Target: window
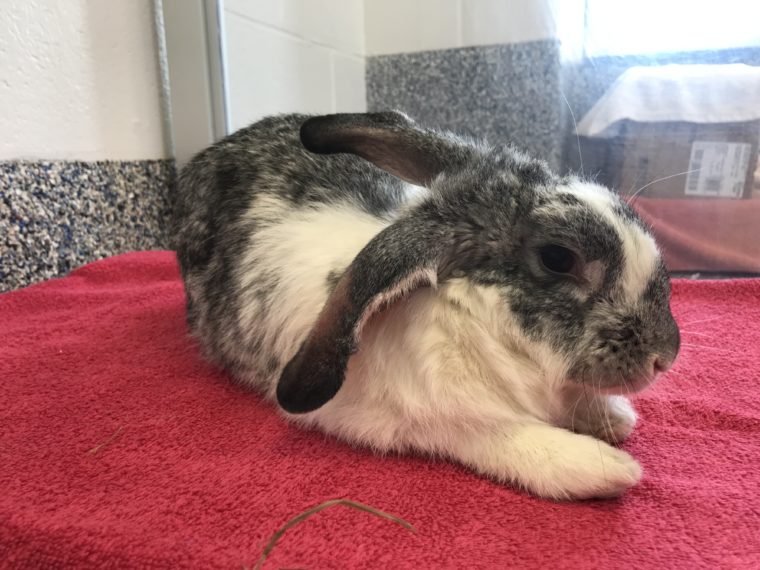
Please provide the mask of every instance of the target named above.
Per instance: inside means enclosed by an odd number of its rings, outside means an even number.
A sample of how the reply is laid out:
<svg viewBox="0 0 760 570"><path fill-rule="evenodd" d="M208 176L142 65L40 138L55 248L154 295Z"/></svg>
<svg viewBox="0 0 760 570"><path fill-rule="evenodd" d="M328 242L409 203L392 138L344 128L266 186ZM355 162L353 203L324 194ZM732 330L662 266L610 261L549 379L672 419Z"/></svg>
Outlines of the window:
<svg viewBox="0 0 760 570"><path fill-rule="evenodd" d="M688 0L585 0L585 15L584 54L589 57L612 55L640 55L656 53L724 49L760 45L760 0L727 0L704 2Z"/></svg>

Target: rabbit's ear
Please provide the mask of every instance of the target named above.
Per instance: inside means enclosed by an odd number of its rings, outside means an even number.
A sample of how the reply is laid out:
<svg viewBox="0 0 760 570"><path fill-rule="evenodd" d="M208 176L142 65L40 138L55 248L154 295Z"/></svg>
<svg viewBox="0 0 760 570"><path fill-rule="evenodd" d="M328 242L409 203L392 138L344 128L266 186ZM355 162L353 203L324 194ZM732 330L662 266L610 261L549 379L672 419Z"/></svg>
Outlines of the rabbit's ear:
<svg viewBox="0 0 760 570"><path fill-rule="evenodd" d="M349 153L362 157L384 170L410 183L425 186L446 169L460 169L473 153L473 148L451 136L420 128L406 115L394 111L378 113L354 114L337 114L313 117L304 122L300 130L301 141L307 150L320 154Z"/></svg>
<svg viewBox="0 0 760 570"><path fill-rule="evenodd" d="M371 316L420 287L436 285L440 266L444 268L448 238L444 231L434 229L433 223L407 218L388 227L368 243L344 273L333 290L309 335L293 358L284 368L277 387L277 399L283 409L291 413L303 413L315 410L330 400L339 390L344 380L348 359L359 347L359 337L362 327Z"/></svg>

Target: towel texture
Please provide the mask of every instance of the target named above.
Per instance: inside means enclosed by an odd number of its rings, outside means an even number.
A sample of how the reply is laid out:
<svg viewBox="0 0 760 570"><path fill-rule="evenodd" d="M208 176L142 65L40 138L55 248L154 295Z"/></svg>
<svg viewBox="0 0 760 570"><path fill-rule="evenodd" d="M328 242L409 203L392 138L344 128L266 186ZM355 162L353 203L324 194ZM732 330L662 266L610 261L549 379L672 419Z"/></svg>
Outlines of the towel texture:
<svg viewBox="0 0 760 570"><path fill-rule="evenodd" d="M636 399L641 424L624 447L642 461L645 479L621 499L561 504L537 499L481 478L456 465L419 457L382 457L285 424L276 409L203 362L185 327L183 293L173 253L147 252L116 257L85 266L67 277L0 296L0 567L155 568L237 568L253 566L268 538L289 518L330 498L350 498L398 515L416 526L417 534L366 513L337 507L321 512L285 533L264 568L760 568L760 281L676 282L673 310L684 331L684 349L675 367L653 389Z"/></svg>

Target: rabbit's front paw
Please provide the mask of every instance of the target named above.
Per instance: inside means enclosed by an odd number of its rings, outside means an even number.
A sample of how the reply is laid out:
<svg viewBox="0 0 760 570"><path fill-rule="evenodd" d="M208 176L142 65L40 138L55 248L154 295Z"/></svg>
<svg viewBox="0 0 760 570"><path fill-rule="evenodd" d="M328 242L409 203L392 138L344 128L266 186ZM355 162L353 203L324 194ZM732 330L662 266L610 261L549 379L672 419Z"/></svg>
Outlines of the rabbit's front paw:
<svg viewBox="0 0 760 570"><path fill-rule="evenodd" d="M578 499L617 497L640 480L642 472L640 465L627 453L589 436L564 432L560 437L554 435L546 444L551 451L548 455L548 464L539 467L533 482L538 484L538 494L558 499Z"/></svg>
<svg viewBox="0 0 760 570"><path fill-rule="evenodd" d="M568 461L565 466L568 470L566 477L565 490L570 497L578 499L615 497L620 495L639 481L642 474L641 466L627 453L601 442L597 441L597 450L585 449L582 453Z"/></svg>
<svg viewBox="0 0 760 570"><path fill-rule="evenodd" d="M513 426L503 439L492 440L493 435L459 449L458 458L485 474L516 483L538 496L559 500L576 499L603 498L618 496L641 479L641 467L630 455L598 439L541 423Z"/></svg>

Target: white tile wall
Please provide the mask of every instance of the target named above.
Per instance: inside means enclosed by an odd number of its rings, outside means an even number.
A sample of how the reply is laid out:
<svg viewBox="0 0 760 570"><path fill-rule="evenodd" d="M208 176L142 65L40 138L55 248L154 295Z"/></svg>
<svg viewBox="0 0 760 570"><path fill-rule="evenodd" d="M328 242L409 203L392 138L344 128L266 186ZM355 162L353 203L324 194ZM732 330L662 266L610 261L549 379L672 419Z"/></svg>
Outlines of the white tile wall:
<svg viewBox="0 0 760 570"><path fill-rule="evenodd" d="M364 55L364 0L224 0L225 12L241 15L249 19L293 34L304 39L331 47L343 52Z"/></svg>
<svg viewBox="0 0 760 570"><path fill-rule="evenodd" d="M290 0L283 2L286 26L295 33L312 41L330 46L341 52L364 56L364 0Z"/></svg>
<svg viewBox="0 0 760 570"><path fill-rule="evenodd" d="M255 21L277 27L284 28L284 1L276 0L222 0L222 4L225 14L234 13L244 16Z"/></svg>
<svg viewBox="0 0 760 570"><path fill-rule="evenodd" d="M556 37L555 16L557 5L575 0L365 0L366 54L379 55L455 48L459 47L522 42Z"/></svg>
<svg viewBox="0 0 760 570"><path fill-rule="evenodd" d="M330 113L333 109L333 95L330 51L326 48L315 46L276 30L232 14L226 19L227 49L227 98L231 127L235 130L267 115L290 112Z"/></svg>
<svg viewBox="0 0 760 570"><path fill-rule="evenodd" d="M226 50L227 94L231 127L237 129L269 114L288 112L359 112L366 110L365 56L445 49L467 46L511 43L556 37L555 15L559 3L572 0L223 0Z"/></svg>
<svg viewBox="0 0 760 570"><path fill-rule="evenodd" d="M364 72L364 0L224 0L224 14L227 86L226 91L231 128L235 130L267 115L288 112L325 113L336 112L360 112L366 110L366 92Z"/></svg>
<svg viewBox="0 0 760 570"><path fill-rule="evenodd" d="M527 0L464 0L462 15L462 42L464 46L514 43L545 39L556 37L555 23L551 3L547 1Z"/></svg>
<svg viewBox="0 0 760 570"><path fill-rule="evenodd" d="M366 97L365 66L365 58L334 52L333 57L333 63L335 95L334 106L335 111L348 112L361 112L366 111L367 104Z"/></svg>
<svg viewBox="0 0 760 570"><path fill-rule="evenodd" d="M365 9L366 51L368 55L375 55L446 49L461 46L461 11L460 0L365 0Z"/></svg>

